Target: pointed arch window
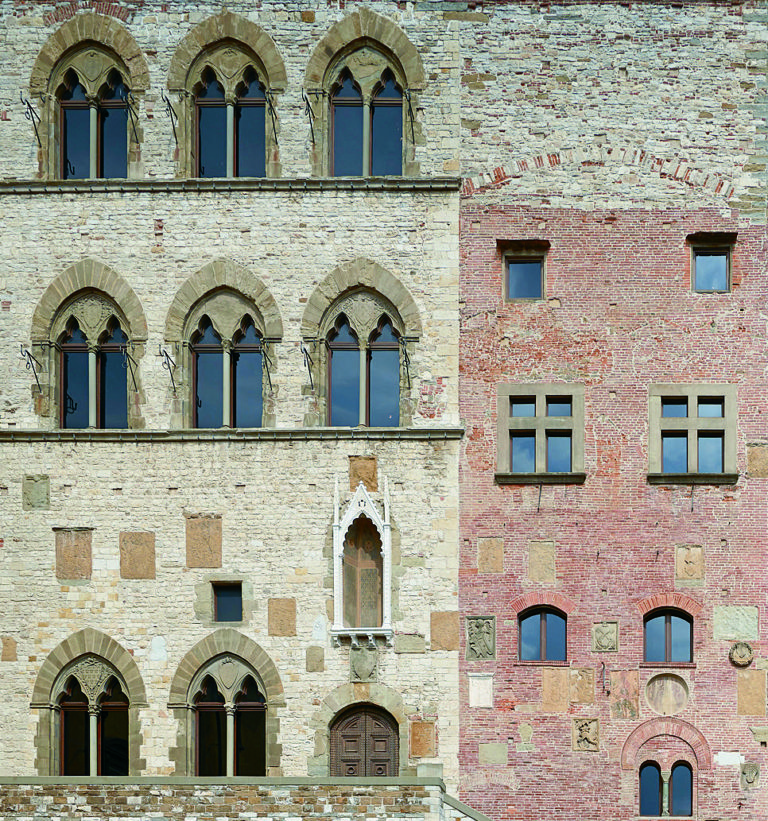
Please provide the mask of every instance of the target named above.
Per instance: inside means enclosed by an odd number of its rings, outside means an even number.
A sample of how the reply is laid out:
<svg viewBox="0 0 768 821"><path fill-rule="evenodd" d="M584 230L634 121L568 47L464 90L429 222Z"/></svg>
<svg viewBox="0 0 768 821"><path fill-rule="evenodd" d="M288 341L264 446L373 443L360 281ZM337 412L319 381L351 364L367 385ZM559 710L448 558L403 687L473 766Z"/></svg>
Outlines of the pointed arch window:
<svg viewBox="0 0 768 821"><path fill-rule="evenodd" d="M372 176L402 175L403 139L403 94L391 71L385 71L379 88L374 95L371 107L371 172Z"/></svg>
<svg viewBox="0 0 768 821"><path fill-rule="evenodd" d="M366 392L367 424L374 427L390 427L399 425L400 385L400 341L388 316L382 316L378 325L369 338L367 357L367 388Z"/></svg>
<svg viewBox="0 0 768 821"><path fill-rule="evenodd" d="M128 774L129 753L128 748L129 726L128 699L116 678L112 677L108 683L99 703L99 774L103 776L119 776Z"/></svg>
<svg viewBox="0 0 768 821"><path fill-rule="evenodd" d="M234 112L235 125L234 130L234 153L235 175L239 177L264 177L266 173L266 96L264 87L260 82L254 69L250 67L246 70L243 82L239 88L235 103Z"/></svg>
<svg viewBox="0 0 768 821"><path fill-rule="evenodd" d="M192 349L194 362L194 411L194 428L214 428L221 427L223 423L223 350L221 337L217 334L209 318L203 316L198 332L193 339Z"/></svg>
<svg viewBox="0 0 768 821"><path fill-rule="evenodd" d="M364 117L362 93L349 72L345 72L331 97L332 113L333 151L332 157L333 163L332 176L360 176L364 174Z"/></svg>
<svg viewBox="0 0 768 821"><path fill-rule="evenodd" d="M226 714L224 697L219 691L213 678L208 675L203 681L199 692L195 698L196 718L196 774L202 776L220 776L226 774Z"/></svg>
<svg viewBox="0 0 768 821"><path fill-rule="evenodd" d="M61 775L85 776L90 774L90 740L88 707L89 703L76 678L72 676L67 683L65 691L59 699L60 717Z"/></svg>
<svg viewBox="0 0 768 821"><path fill-rule="evenodd" d="M197 177L227 177L227 108L223 88L212 69L208 68L204 71L195 95L197 150Z"/></svg>
<svg viewBox="0 0 768 821"><path fill-rule="evenodd" d="M379 628L382 622L383 564L382 540L372 521L364 516L360 516L348 529L344 542L343 568L344 584L344 626L350 628Z"/></svg>
<svg viewBox="0 0 768 821"><path fill-rule="evenodd" d="M232 427L258 427L262 425L263 403L263 365L262 342L250 317L246 317L241 324L241 328L235 338L231 354Z"/></svg>
<svg viewBox="0 0 768 821"><path fill-rule="evenodd" d="M360 424L360 353L359 342L344 314L340 314L328 338L329 355L328 362L330 394L329 411L329 425L334 426L355 426Z"/></svg>
<svg viewBox="0 0 768 821"><path fill-rule="evenodd" d="M76 319L72 319L60 343L61 353L61 427L66 428L88 428L90 417L89 411L90 401L89 359L87 339L81 330Z"/></svg>

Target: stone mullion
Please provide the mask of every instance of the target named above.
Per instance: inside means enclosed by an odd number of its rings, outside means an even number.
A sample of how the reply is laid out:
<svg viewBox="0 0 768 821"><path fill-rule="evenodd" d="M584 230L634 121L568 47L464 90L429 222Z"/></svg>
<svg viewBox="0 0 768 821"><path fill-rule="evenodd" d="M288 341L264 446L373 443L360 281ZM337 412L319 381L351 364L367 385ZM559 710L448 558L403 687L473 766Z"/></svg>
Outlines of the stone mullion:
<svg viewBox="0 0 768 821"><path fill-rule="evenodd" d="M229 179L235 176L234 165L235 120L234 115L234 101L228 99L226 103L226 175Z"/></svg>
<svg viewBox="0 0 768 821"><path fill-rule="evenodd" d="M222 340L222 383L223 387L222 408L222 427L231 427L231 367L232 345L231 340Z"/></svg>
<svg viewBox="0 0 768 821"><path fill-rule="evenodd" d="M366 96L363 102L363 132L362 139L363 143L362 176L371 176L371 101L370 97Z"/></svg>
<svg viewBox="0 0 768 821"><path fill-rule="evenodd" d="M226 777L234 777L235 737L235 712L236 708L232 703L225 706L226 714Z"/></svg>
<svg viewBox="0 0 768 821"><path fill-rule="evenodd" d="M94 179L98 176L98 115L97 100L91 97L89 100L90 126L89 159L89 178Z"/></svg>
<svg viewBox="0 0 768 821"><path fill-rule="evenodd" d="M89 705L88 711L89 715L89 775L92 777L98 776L98 718L100 710L99 705Z"/></svg>
<svg viewBox="0 0 768 821"><path fill-rule="evenodd" d="M97 422L97 345L89 343L88 348L88 395L89 399L88 420L88 428L96 428Z"/></svg>

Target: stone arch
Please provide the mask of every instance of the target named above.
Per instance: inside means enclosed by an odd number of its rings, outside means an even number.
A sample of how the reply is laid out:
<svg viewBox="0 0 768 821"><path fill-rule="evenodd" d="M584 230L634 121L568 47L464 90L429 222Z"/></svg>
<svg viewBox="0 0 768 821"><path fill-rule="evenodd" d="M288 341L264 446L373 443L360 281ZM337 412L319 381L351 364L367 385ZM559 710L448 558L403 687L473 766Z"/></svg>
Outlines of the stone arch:
<svg viewBox="0 0 768 821"><path fill-rule="evenodd" d="M424 88L425 78L422 61L418 51L401 28L392 21L366 7L360 7L332 26L316 46L307 64L304 83L306 89L321 89L329 62L341 51L348 49L358 43L379 44L398 59L403 71L408 89L417 90Z"/></svg>
<svg viewBox="0 0 768 821"><path fill-rule="evenodd" d="M122 310L128 323L131 339L137 342L145 342L148 334L146 318L140 302L135 293L124 279L106 264L91 258L86 258L71 266L54 279L43 294L34 311L31 329L31 339L33 344L47 342L57 313L64 302L79 291L94 290L105 294Z"/></svg>
<svg viewBox="0 0 768 821"><path fill-rule="evenodd" d="M147 61L136 41L126 28L115 18L93 12L86 12L74 16L50 36L37 56L30 77L30 95L35 97L46 92L50 75L59 60L69 51L78 46L93 42L103 45L118 55L128 69L131 88L136 91L145 91L150 86L150 77Z"/></svg>
<svg viewBox="0 0 768 821"><path fill-rule="evenodd" d="M695 756L698 768L702 770L710 770L712 765L712 756L710 747L703 734L691 724L678 718L666 717L648 720L633 730L624 743L621 755L621 767L625 770L631 770L635 768L637 754L642 746L652 738L663 735L679 738L690 746Z"/></svg>
<svg viewBox="0 0 768 821"><path fill-rule="evenodd" d="M41 667L35 682L30 707L39 711L39 721L35 740L37 769L39 776L59 775L59 749L56 705L52 701L53 690L60 673L76 659L89 655L105 660L119 673L125 685L129 702L129 775L139 775L147 763L139 757L143 740L140 728L139 710L148 707L144 683L132 655L111 637L92 628L84 628L61 642L47 657Z"/></svg>
<svg viewBox="0 0 768 821"><path fill-rule="evenodd" d="M406 337L418 338L423 334L419 310L412 296L402 283L392 274L374 261L363 258L359 258L336 268L316 287L309 298L302 318L301 333L304 339L313 339L318 336L323 319L327 311L336 300L346 292L354 288L366 288L374 291L386 298L396 308L403 323Z"/></svg>
<svg viewBox="0 0 768 821"><path fill-rule="evenodd" d="M696 617L700 614L702 606L699 602L684 594L679 592L669 592L652 595L635 603L643 616L654 610L661 609L677 609L682 610L688 613L692 616Z"/></svg>
<svg viewBox="0 0 768 821"><path fill-rule="evenodd" d="M258 25L239 15L225 11L220 14L208 18L196 26L184 37L174 53L169 68L167 84L170 90L180 90L184 88L189 69L201 51L210 46L223 40L235 40L244 44L260 58L266 72L269 88L274 91L283 91L287 84L287 76L284 64L273 39Z"/></svg>
<svg viewBox="0 0 768 821"><path fill-rule="evenodd" d="M267 653L253 640L231 628L224 628L210 634L192 647L181 660L174 675L170 688L168 705L178 722L177 744L170 752L171 759L175 764L175 775L191 775L194 771L194 745L193 710L190 701L190 689L197 672L206 664L217 657L225 654L234 656L242 660L257 672L264 687L266 700L266 758L268 775L280 775L280 759L283 747L279 744L279 724L278 709L286 706L283 686L276 666Z"/></svg>
<svg viewBox="0 0 768 821"><path fill-rule="evenodd" d="M510 608L516 613L520 613L532 607L553 607L569 615L575 609L575 603L558 592L544 591L540 592L531 592L516 598L510 604Z"/></svg>
<svg viewBox="0 0 768 821"><path fill-rule="evenodd" d="M217 289L231 289L253 303L259 311L264 323L265 338L272 340L282 339L283 331L282 319L275 300L263 282L247 269L230 260L218 259L205 265L187 280L177 293L167 315L165 329L165 339L169 342L182 343L185 321L191 309L206 294Z"/></svg>
<svg viewBox="0 0 768 821"><path fill-rule="evenodd" d="M415 775L415 768L408 767L408 714L417 711L405 705L400 694L391 688L379 683L354 684L348 683L335 688L322 702L319 708L310 719L309 726L315 733L315 756L308 759L308 775L313 776L321 776L328 777L330 769L330 728L335 718L344 711L357 705L371 704L388 712L396 720L399 730L399 757L400 777Z"/></svg>

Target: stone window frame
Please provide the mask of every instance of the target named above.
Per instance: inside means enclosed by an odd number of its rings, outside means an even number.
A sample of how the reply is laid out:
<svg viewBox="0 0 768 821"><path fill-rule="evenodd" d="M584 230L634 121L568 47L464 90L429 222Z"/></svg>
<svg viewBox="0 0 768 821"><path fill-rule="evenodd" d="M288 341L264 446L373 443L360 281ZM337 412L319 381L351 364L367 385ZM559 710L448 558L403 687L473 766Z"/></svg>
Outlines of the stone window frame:
<svg viewBox="0 0 768 821"><path fill-rule="evenodd" d="M87 659L96 659L110 675L115 675L129 700L128 716L129 722L129 776L141 775L147 763L140 755L143 738L141 733L140 710L148 707L145 688L137 666L131 654L109 636L91 628L85 628L61 642L45 659L35 681L30 707L38 712L39 718L35 740L37 773L41 776L60 776L60 735L58 698L64 685L77 664Z"/></svg>
<svg viewBox="0 0 768 821"><path fill-rule="evenodd" d="M418 309L412 297L396 277L372 260L359 258L337 268L317 286L308 300L301 326L303 344L308 356L308 382L302 390L308 404L304 417L304 425L308 427L327 426L330 418L329 399L328 337L341 313L346 316L360 343L361 361L368 349L368 341L384 314L390 319L393 329L401 340L399 428L410 427L416 404L413 374L417 372L413 364L418 354L418 342L423 332ZM360 378L360 408L364 408L368 390L367 379Z"/></svg>
<svg viewBox="0 0 768 821"><path fill-rule="evenodd" d="M34 312L30 334L33 352L40 364L40 391L33 382L32 391L36 413L54 428L60 426L61 359L59 342L71 318L75 318L89 341L89 352L95 356L101 338L112 318L116 319L128 337L127 352L135 363L125 371L128 382L128 429L144 428L145 422L140 410L146 399L143 388L140 364L145 352L148 334L145 315L137 296L123 278L113 270L98 260L84 259L67 269L54 279L43 294ZM95 411L94 381L90 389L91 409Z"/></svg>
<svg viewBox="0 0 768 821"><path fill-rule="evenodd" d="M354 648L363 644L375 649L377 639L382 639L391 646L394 633L392 625L392 531L390 517L390 501L387 477L384 478L383 505L382 515L361 480L347 505L341 505L338 477L336 477L334 493L333 546L333 622L331 629L331 639L337 647L348 640ZM380 626L367 628L347 627L344 623L344 549L347 532L357 519L362 516L368 518L377 530L381 539L382 569L382 622Z"/></svg>
<svg viewBox="0 0 768 821"><path fill-rule="evenodd" d="M70 69L75 71L94 105L110 73L115 70L120 73L133 98L133 107L137 118L127 117L127 179L143 178L141 148L144 137L142 123L139 115L145 94L151 84L147 61L132 35L115 18L93 12L86 12L74 16L49 37L37 57L30 76L29 91L32 102L41 101L40 145L38 149L38 176L43 179L59 179L61 174L60 137L60 117L57 93Z"/></svg>
<svg viewBox="0 0 768 821"><path fill-rule="evenodd" d="M690 250L690 287L693 294L714 295L731 293L733 289L732 266L732 259L737 237L737 232L695 232L687 236L686 241ZM722 254L726 256L727 276L727 284L725 289L696 289L696 265L698 256L706 256L714 254Z"/></svg>
<svg viewBox="0 0 768 821"><path fill-rule="evenodd" d="M170 345L174 364L173 369L174 383L168 380L168 400L171 407L170 429L192 429L194 393L192 337L204 315L208 316L221 339L226 356L230 351L233 336L238 332L243 318L246 314L251 317L262 344L262 363L264 370L262 385L263 407L261 428L272 428L276 426L275 406L278 387L276 381L279 363L278 344L283 338L283 324L276 302L262 281L249 270L230 260L218 259L207 264L187 280L177 293L167 314L164 339ZM225 383L223 388L225 415L230 396Z"/></svg>
<svg viewBox="0 0 768 821"><path fill-rule="evenodd" d="M737 385L720 383L676 384L665 383L651 385L648 390L649 404L649 432L648 451L649 465L647 480L649 484L676 484L687 485L702 484L721 485L734 484L738 481L737 446L738 419L737 406ZM723 434L723 473L701 473L697 471L698 433L715 431ZM662 472L662 435L667 432L685 434L687 442L687 459L688 471L680 473ZM723 417L700 417L692 415L700 398L724 399ZM662 417L662 401L666 398L687 399L688 417Z"/></svg>
<svg viewBox="0 0 768 821"><path fill-rule="evenodd" d="M546 262L550 245L550 241L533 239L527 240L506 240L498 239L497 248L501 256L502 264L502 286L504 303L538 303L546 300L547 296ZM541 294L536 297L509 297L509 279L508 268L511 261L525 262L530 261L539 261L541 268Z"/></svg>
<svg viewBox="0 0 768 821"><path fill-rule="evenodd" d="M193 607L195 616L203 626L214 629L226 625L237 627L245 627L251 622L259 604L256 591L252 583L246 576L235 574L228 574L219 570L215 570L202 577L201 581L194 586L194 596ZM238 622L220 622L215 620L214 613L213 584L240 584L242 592L242 619Z"/></svg>
<svg viewBox="0 0 768 821"><path fill-rule="evenodd" d="M195 750L195 706L193 700L196 692L195 685L203 680L201 675L214 661L227 657L233 659L244 668L256 674L256 681L266 699L265 733L266 737L266 769L268 778L282 776L281 762L282 748L280 741L280 710L286 706L282 682L275 664L266 652L250 638L231 628L221 628L210 634L189 650L179 664L173 678L170 689L168 707L177 722L176 744L170 749L170 758L174 767L173 776L194 776L196 759Z"/></svg>
<svg viewBox="0 0 768 821"><path fill-rule="evenodd" d="M226 11L205 20L193 28L183 39L174 53L169 68L167 87L179 99L174 109L177 116L177 177L186 178L195 177L197 169L197 123L195 101L195 89L206 69L211 69L223 87L228 110L228 148L234 148L233 118L229 116L233 109L237 91L249 67L255 71L267 97L265 115L266 178L276 178L282 175L278 142L279 130L278 99L287 86L287 76L284 64L274 41L261 27L241 16ZM228 153L228 171L234 171L234 162L231 149Z"/></svg>
<svg viewBox="0 0 768 821"><path fill-rule="evenodd" d="M583 484L586 478L584 467L585 439L585 398L583 385L574 383L542 383L508 384L497 385L497 467L494 480L499 484ZM546 467L546 436L549 431L571 431L571 472L547 472ZM510 433L515 430L535 433L535 462L537 469L533 472L511 472L511 442ZM536 417L512 417L511 412L512 397L535 397ZM547 417L546 412L547 397L571 398L571 417Z"/></svg>
<svg viewBox="0 0 768 821"><path fill-rule="evenodd" d="M407 177L419 176L420 164L416 158L416 147L424 144L421 122L416 115L420 107L420 93L425 86L425 74L420 55L403 30L388 18L364 7L356 10L332 26L316 46L307 64L304 81L304 90L309 100L313 113L312 133L314 140L311 159L313 176L330 176L332 167L331 94L344 70L349 70L362 92L364 107L369 106L377 85L385 71L389 70L403 93L403 155L402 176ZM366 62L374 61L374 68L362 70L362 64L357 62L355 54L366 57ZM370 151L364 130L363 145ZM369 172L363 164L363 177L370 176ZM364 117L364 122L370 126L370 117Z"/></svg>

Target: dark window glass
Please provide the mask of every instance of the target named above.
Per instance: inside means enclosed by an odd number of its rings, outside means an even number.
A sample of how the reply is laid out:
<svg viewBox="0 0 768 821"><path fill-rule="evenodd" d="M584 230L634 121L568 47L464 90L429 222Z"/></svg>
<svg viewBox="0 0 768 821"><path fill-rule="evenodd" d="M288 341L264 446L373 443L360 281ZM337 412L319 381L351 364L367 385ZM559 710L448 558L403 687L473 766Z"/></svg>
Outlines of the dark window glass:
<svg viewBox="0 0 768 821"><path fill-rule="evenodd" d="M672 767L669 790L670 814L674 816L692 816L692 771L689 765L685 763L677 763Z"/></svg>
<svg viewBox="0 0 768 821"><path fill-rule="evenodd" d="M346 75L332 99L333 135L333 176L360 176L363 172L362 164L363 158L363 112L362 97L350 75Z"/></svg>
<svg viewBox="0 0 768 821"><path fill-rule="evenodd" d="M106 693L101 700L99 716L100 743L99 748L99 774L103 776L127 776L129 763L128 700L116 679L113 678L109 684Z"/></svg>
<svg viewBox="0 0 768 821"><path fill-rule="evenodd" d="M684 473L688 471L687 452L687 435L684 433L662 433L661 439L662 449L662 473Z"/></svg>
<svg viewBox="0 0 768 821"><path fill-rule="evenodd" d="M127 156L128 114L126 100L127 90L118 74L113 74L110 84L102 95L99 108L99 176L105 178L127 178Z"/></svg>
<svg viewBox="0 0 768 821"><path fill-rule="evenodd" d="M382 426L397 426L399 422L400 380L400 363L399 340L387 318L371 336L368 353L368 424L375 427Z"/></svg>
<svg viewBox="0 0 768 821"><path fill-rule="evenodd" d="M232 424L236 427L258 427L262 425L263 395L262 386L263 368L261 342L252 323L248 323L245 327L239 339L233 347L231 353L232 372L233 416Z"/></svg>
<svg viewBox="0 0 768 821"><path fill-rule="evenodd" d="M235 108L235 172L237 176L248 177L264 177L266 172L265 94L255 74L250 73L247 86L240 93Z"/></svg>
<svg viewBox="0 0 768 821"><path fill-rule="evenodd" d="M644 763L640 769L639 787L640 797L640 815L647 816L659 816L662 812L662 801L661 776L659 767L653 763Z"/></svg>
<svg viewBox="0 0 768 821"><path fill-rule="evenodd" d="M571 467L572 440L570 432L554 432L550 431L546 433L547 457L547 472L571 472Z"/></svg>
<svg viewBox="0 0 768 821"><path fill-rule="evenodd" d="M520 660L535 660L562 661L566 660L566 620L564 616L552 610L537 610L523 616L519 621L520 641Z"/></svg>
<svg viewBox="0 0 768 821"><path fill-rule="evenodd" d="M197 713L197 774L201 776L226 776L226 714L224 708L224 699L219 692L212 678L206 677L196 701Z"/></svg>
<svg viewBox="0 0 768 821"><path fill-rule="evenodd" d="M67 78L67 85L60 96L61 132L61 141L60 145L62 164L62 178L67 179L84 179L90 177L90 111L84 87L80 84L76 75L72 71Z"/></svg>
<svg viewBox="0 0 768 821"><path fill-rule="evenodd" d="M59 701L61 709L60 718L61 740L61 774L67 776L86 776L90 774L90 740L88 702L76 679L72 677L68 682L66 691Z"/></svg>
<svg viewBox="0 0 768 821"><path fill-rule="evenodd" d="M668 617L670 626L670 661L675 662L688 662L692 661L692 650L691 646L692 634L692 624L688 619L671 613Z"/></svg>
<svg viewBox="0 0 768 821"><path fill-rule="evenodd" d="M525 398L516 398L511 400L511 415L514 417L536 417L536 405L534 397L527 397Z"/></svg>
<svg viewBox="0 0 768 821"><path fill-rule="evenodd" d="M337 323L337 328L332 334L329 343L329 361L330 405L329 422L331 426L357 426L360 422L360 360L359 343L343 314Z"/></svg>
<svg viewBox="0 0 768 821"><path fill-rule="evenodd" d="M508 299L542 298L542 260L532 260L510 259L508 263L508 272L507 295Z"/></svg>
<svg viewBox="0 0 768 821"><path fill-rule="evenodd" d="M511 444L511 469L513 473L524 473L535 472L535 433L515 433L510 436Z"/></svg>
<svg viewBox="0 0 768 821"><path fill-rule="evenodd" d="M698 418L722 418L724 415L724 397L700 397L698 400Z"/></svg>
<svg viewBox="0 0 768 821"><path fill-rule="evenodd" d="M121 347L127 344L128 338L119 325L115 325L110 335L102 344L98 354L99 364L99 428L127 428L127 407L128 403L127 390L127 372Z"/></svg>
<svg viewBox="0 0 768 821"><path fill-rule="evenodd" d="M86 339L76 322L73 322L68 333L61 344L62 352L62 427L73 429L87 428L89 423L89 359Z"/></svg>
<svg viewBox="0 0 768 821"><path fill-rule="evenodd" d="M214 620L218 622L229 622L242 621L242 584L219 584L213 583L214 609Z"/></svg>
<svg viewBox="0 0 768 821"><path fill-rule="evenodd" d="M223 88L217 81L213 72L207 71L203 77L202 85L196 96L198 135L198 173L200 177L226 177L227 132L226 119L226 107Z"/></svg>
<svg viewBox="0 0 768 821"><path fill-rule="evenodd" d="M723 473L724 449L724 444L723 433L699 433L698 438L698 471L701 473Z"/></svg>
<svg viewBox="0 0 768 821"><path fill-rule="evenodd" d="M402 174L402 95L390 75L386 80L384 86L373 99L371 111L371 173L375 176Z"/></svg>
<svg viewBox="0 0 768 821"><path fill-rule="evenodd" d="M695 283L694 290L699 291L729 291L728 274L728 251L715 251L709 252L695 251Z"/></svg>
<svg viewBox="0 0 768 821"><path fill-rule="evenodd" d="M644 656L646 662L664 662L666 659L666 620L664 614L647 619L645 622L645 652Z"/></svg>
<svg viewBox="0 0 768 821"><path fill-rule="evenodd" d="M693 622L689 617L681 613L669 611L653 614L644 621L644 661L649 662L663 662L686 663L692 662L692 638Z"/></svg>
<svg viewBox="0 0 768 821"><path fill-rule="evenodd" d="M200 336L193 346L193 353L195 361L195 428L217 428L223 425L223 354L220 337L216 334L209 320L203 319Z"/></svg>
<svg viewBox="0 0 768 821"><path fill-rule="evenodd" d="M572 403L570 397L548 397L547 402L547 416L554 417L572 417Z"/></svg>
<svg viewBox="0 0 768 821"><path fill-rule="evenodd" d="M686 397L662 397L661 401L662 411L662 417L667 418L684 418L688 416L688 401Z"/></svg>
<svg viewBox="0 0 768 821"><path fill-rule="evenodd" d="M235 728L235 776L262 777L266 775L265 700L251 677L247 677L240 693L236 699Z"/></svg>

